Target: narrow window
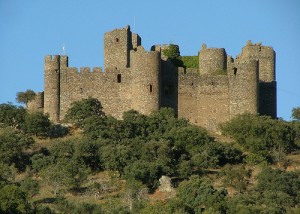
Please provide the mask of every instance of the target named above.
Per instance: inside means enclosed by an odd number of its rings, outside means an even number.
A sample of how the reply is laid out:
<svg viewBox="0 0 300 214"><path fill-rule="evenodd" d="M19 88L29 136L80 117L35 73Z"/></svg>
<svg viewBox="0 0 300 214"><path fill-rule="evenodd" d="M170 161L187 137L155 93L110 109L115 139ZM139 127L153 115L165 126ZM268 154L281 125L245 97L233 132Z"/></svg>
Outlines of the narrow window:
<svg viewBox="0 0 300 214"><path fill-rule="evenodd" d="M117 38L114 40L118 43L119 42L119 38Z"/></svg>
<svg viewBox="0 0 300 214"><path fill-rule="evenodd" d="M234 67L233 69L235 77L237 74L237 68Z"/></svg>
<svg viewBox="0 0 300 214"><path fill-rule="evenodd" d="M152 93L153 90L152 85L151 83L149 86L150 93Z"/></svg>
<svg viewBox="0 0 300 214"><path fill-rule="evenodd" d="M121 74L118 74L117 77L117 82L120 83L121 83Z"/></svg>

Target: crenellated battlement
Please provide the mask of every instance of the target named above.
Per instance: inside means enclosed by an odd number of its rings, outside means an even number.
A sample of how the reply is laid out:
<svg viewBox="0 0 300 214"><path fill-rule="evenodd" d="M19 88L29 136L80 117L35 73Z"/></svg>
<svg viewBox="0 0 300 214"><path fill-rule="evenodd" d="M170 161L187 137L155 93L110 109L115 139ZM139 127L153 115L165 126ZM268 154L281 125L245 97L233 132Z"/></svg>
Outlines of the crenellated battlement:
<svg viewBox="0 0 300 214"><path fill-rule="evenodd" d="M105 113L121 119L123 112L134 109L144 114L148 114L162 107L170 107L174 109L178 117L184 118L195 124L216 131L218 124L226 121L235 116L246 112L259 113L276 117L276 109L275 52L272 47L264 46L260 43L254 44L250 41L243 47L241 53L234 58L226 53L225 48L211 48L203 44L198 53L198 60L199 68L177 67L164 53L171 45L154 45L148 52L141 44L141 37L137 34L131 32L130 27L116 29L104 34L104 70L100 67L69 67L67 55L48 55L44 57L45 87L44 94L39 94L34 102L28 106L40 110L42 105L45 113L49 113L51 121L60 122L73 102L90 96L96 98L102 103ZM179 54L179 46L175 45Z"/></svg>
<svg viewBox="0 0 300 214"><path fill-rule="evenodd" d="M100 67L92 67L94 68L86 67L78 67L80 68L74 67L68 67L66 72L74 74L88 75L93 74L103 74L102 68Z"/></svg>
<svg viewBox="0 0 300 214"><path fill-rule="evenodd" d="M49 62L58 61L60 60L60 55L46 55L45 58L45 63Z"/></svg>

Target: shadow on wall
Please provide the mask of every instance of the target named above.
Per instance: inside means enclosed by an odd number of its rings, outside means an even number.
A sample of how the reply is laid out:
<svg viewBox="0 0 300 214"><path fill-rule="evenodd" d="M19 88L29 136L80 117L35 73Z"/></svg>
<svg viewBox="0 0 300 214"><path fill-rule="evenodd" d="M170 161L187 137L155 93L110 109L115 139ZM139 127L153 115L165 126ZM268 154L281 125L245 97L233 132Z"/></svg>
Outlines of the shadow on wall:
<svg viewBox="0 0 300 214"><path fill-rule="evenodd" d="M161 69L162 67L161 76L161 87L160 91L161 95L161 107L169 107L174 109L176 116L178 116L178 75L178 68L174 66L171 60L162 60Z"/></svg>

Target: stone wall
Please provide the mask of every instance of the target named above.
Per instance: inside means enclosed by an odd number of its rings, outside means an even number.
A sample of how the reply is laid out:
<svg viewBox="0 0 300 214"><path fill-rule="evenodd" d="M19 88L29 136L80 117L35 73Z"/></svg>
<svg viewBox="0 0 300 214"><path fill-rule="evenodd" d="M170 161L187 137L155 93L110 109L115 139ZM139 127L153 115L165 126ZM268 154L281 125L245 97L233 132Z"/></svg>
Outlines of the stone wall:
<svg viewBox="0 0 300 214"><path fill-rule="evenodd" d="M96 99L100 100L104 111L109 115L111 115L117 118L121 118L123 111L127 111L131 109L131 83L131 72L127 69L118 70L116 69L107 69L103 74L101 68L94 68L91 73L90 68L81 68L79 73L76 68L67 68L66 71L61 73L61 94L60 101L61 99L60 110L60 118L63 119L72 102L86 98L91 97L98 98Z"/></svg>
<svg viewBox="0 0 300 214"><path fill-rule="evenodd" d="M229 118L229 90L228 77L225 75L205 76L201 76L198 74L186 72L187 73L181 72L179 74L178 101L178 115L179 117L188 119L191 123L204 127L210 130L217 130L218 124L227 121Z"/></svg>

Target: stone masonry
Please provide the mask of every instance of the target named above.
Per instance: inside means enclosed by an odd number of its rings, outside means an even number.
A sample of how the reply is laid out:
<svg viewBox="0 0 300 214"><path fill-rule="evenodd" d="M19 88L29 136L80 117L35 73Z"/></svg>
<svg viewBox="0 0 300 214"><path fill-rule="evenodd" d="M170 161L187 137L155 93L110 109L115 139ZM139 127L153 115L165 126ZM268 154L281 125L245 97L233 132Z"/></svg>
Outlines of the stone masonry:
<svg viewBox="0 0 300 214"><path fill-rule="evenodd" d="M85 67L80 69L69 67L67 56L63 55L46 56L44 67L44 92L38 94L37 98L28 105L29 108L40 109L49 114L50 118L53 122L61 122L72 102L89 97L97 98L103 105L105 114L121 119L123 112L133 109L147 115L162 107L170 107L174 109L178 117L187 119L192 123L213 130L217 129L218 124L227 121L235 116L246 112L255 114L268 115L275 118L277 113L276 102L275 57L275 52L272 47L267 47L260 44L252 44L249 40L238 56L234 59L226 53L224 48L208 48L204 44L198 54L199 62L199 69L178 67L174 66L170 59L164 56L162 52L168 45L154 45L150 51L146 51L141 44L140 36L131 32L129 26L121 29L116 29L104 34L104 70L97 68L92 69Z"/></svg>

